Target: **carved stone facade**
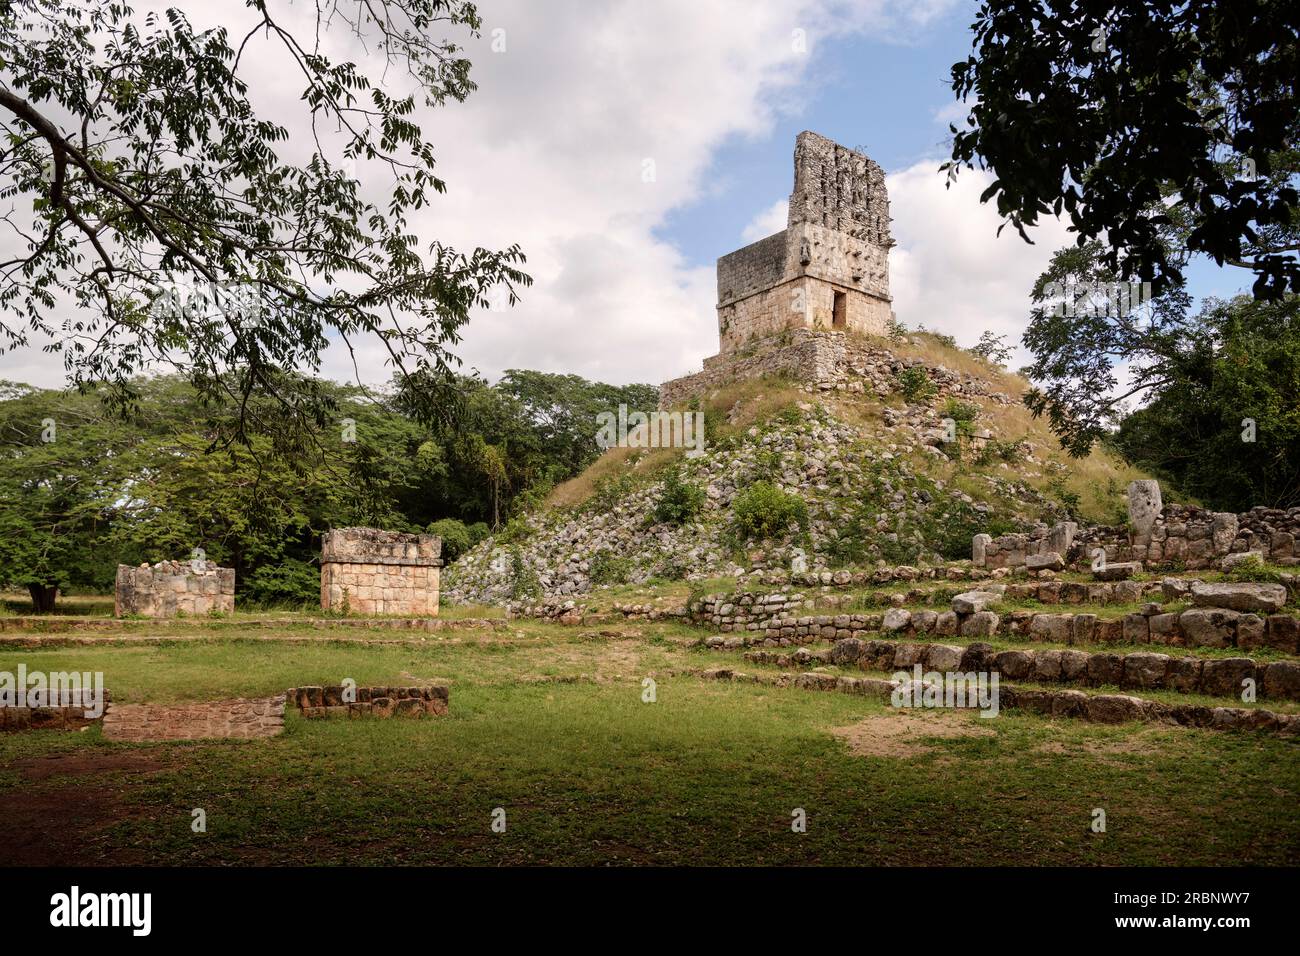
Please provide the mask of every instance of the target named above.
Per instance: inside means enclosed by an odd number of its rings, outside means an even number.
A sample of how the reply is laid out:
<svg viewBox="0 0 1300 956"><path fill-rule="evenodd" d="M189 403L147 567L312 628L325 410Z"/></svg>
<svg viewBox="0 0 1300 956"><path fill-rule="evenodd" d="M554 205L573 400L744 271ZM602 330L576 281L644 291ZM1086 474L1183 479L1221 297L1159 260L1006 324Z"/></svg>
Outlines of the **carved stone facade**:
<svg viewBox="0 0 1300 956"><path fill-rule="evenodd" d="M140 566L118 565L115 585L115 614L119 617L132 614L155 618L173 617L181 614L193 616L215 613L229 613L234 610L235 572L234 568L221 568L210 562L198 560L194 561L165 561L152 565L144 564Z"/></svg>
<svg viewBox="0 0 1300 956"><path fill-rule="evenodd" d="M807 130L798 136L794 155L795 177L785 230L717 259L717 277L720 354L704 361L705 368L726 379L732 371L743 378L745 369L728 369L730 362L746 360L754 352L780 348L778 336L787 332L843 330L879 335L886 334L892 316L888 277L888 251L892 244L888 201L882 168L864 155ZM693 387L690 376L664 385L664 393L679 396ZM786 371L803 364L804 359L775 360ZM661 397L661 407L671 403Z"/></svg>
<svg viewBox="0 0 1300 956"><path fill-rule="evenodd" d="M323 610L365 614L390 614L432 616L438 614L441 558L441 540L438 536L408 534L368 528L346 528L327 531L322 542L321 565L321 605Z"/></svg>
<svg viewBox="0 0 1300 956"><path fill-rule="evenodd" d="M797 139L794 159L795 179L785 230L720 258L717 263L718 311L721 354L728 355L751 341L788 329L845 329L880 335L886 331L891 313L888 280L888 251L892 243L883 169L867 157L806 130Z"/></svg>

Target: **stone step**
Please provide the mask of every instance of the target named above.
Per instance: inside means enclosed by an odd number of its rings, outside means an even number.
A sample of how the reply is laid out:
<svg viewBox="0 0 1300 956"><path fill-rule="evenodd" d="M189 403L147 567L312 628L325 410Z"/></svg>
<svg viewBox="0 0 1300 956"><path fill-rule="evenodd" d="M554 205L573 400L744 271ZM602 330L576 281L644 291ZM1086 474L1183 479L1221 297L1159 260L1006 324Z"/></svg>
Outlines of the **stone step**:
<svg viewBox="0 0 1300 956"><path fill-rule="evenodd" d="M794 651L749 650L744 659L784 667L823 663L872 670L907 669L919 664L927 669L942 672L998 671L1004 678L1093 686L1113 686L1143 690L1165 690L1224 697L1238 697L1249 688L1259 699L1300 700L1300 661L1258 662L1250 658L1207 658L1140 652L1125 654L1050 649L998 650L979 642L968 645L927 644L846 638L818 651L801 648Z"/></svg>
<svg viewBox="0 0 1300 956"><path fill-rule="evenodd" d="M1261 614L1237 612L1229 609L1195 607L1176 613L1165 613L1153 602L1134 613L1117 618L1102 618L1094 614L1049 613L1031 610L957 612L895 608L883 613L806 614L791 612L742 623L743 616L723 617L715 624L722 633L739 633L747 643L815 638L864 637L876 633L916 636L983 638L1001 635L1062 644L1094 644L1123 643L1183 647L1241 648L1270 647L1289 654L1300 654L1300 618L1290 613ZM966 593L953 601L963 607L987 606L987 599Z"/></svg>
<svg viewBox="0 0 1300 956"><path fill-rule="evenodd" d="M135 704L110 704L104 716L102 730L104 739L127 742L230 738L251 739L272 737L283 732L285 694L273 697L248 699L242 698L177 705Z"/></svg>
<svg viewBox="0 0 1300 956"><path fill-rule="evenodd" d="M1248 730L1292 737L1300 735L1300 715L1283 714L1261 708L1212 707L1190 704L1169 704L1131 695L1109 694L1091 694L1076 690L1047 691L998 683L998 710L1022 710L1046 716L1079 719L1108 724L1143 721L1222 731ZM725 667L694 671L702 679L796 688L803 690L830 691L871 697L892 702L902 682L872 677L852 677L813 672L769 674L749 674Z"/></svg>

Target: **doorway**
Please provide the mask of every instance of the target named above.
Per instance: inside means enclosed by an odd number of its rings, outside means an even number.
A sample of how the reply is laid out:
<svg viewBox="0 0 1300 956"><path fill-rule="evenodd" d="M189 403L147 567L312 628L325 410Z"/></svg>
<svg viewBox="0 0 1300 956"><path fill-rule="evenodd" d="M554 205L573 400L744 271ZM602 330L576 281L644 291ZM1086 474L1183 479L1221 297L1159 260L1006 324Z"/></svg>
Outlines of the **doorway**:
<svg viewBox="0 0 1300 956"><path fill-rule="evenodd" d="M847 297L845 292L833 291L832 326L835 329L842 329L846 327L846 301Z"/></svg>

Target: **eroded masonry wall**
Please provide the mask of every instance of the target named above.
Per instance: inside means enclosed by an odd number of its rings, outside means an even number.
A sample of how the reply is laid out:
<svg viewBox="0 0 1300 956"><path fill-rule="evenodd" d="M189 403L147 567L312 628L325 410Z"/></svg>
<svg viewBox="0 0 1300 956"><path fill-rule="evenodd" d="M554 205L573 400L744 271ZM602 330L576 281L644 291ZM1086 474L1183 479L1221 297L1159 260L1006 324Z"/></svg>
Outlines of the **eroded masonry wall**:
<svg viewBox="0 0 1300 956"><path fill-rule="evenodd" d="M409 534L369 528L332 529L323 537L321 561L321 609L342 613L414 615L430 616L438 614L441 558L441 540L438 536Z"/></svg>
<svg viewBox="0 0 1300 956"><path fill-rule="evenodd" d="M1048 540L1048 529L998 536L976 535L972 544L972 561L979 568L1022 567L1030 556L1056 551L1068 564L1090 564L1098 550L1104 551L1106 563L1137 561L1152 567L1182 567L1193 571L1215 567L1228 555L1255 552L1271 563L1286 565L1300 563L1297 541L1300 536L1300 508L1278 509L1260 506L1243 513L1216 512L1194 506L1163 504L1158 483L1152 480L1133 481L1128 488L1128 525L1094 526L1078 530L1064 550Z"/></svg>
<svg viewBox="0 0 1300 956"><path fill-rule="evenodd" d="M887 248L893 244L890 232L889 204L883 169L864 154L848 148L814 132L804 131L797 136L794 154L795 182L789 205L788 220L789 224L812 223Z"/></svg>
<svg viewBox="0 0 1300 956"><path fill-rule="evenodd" d="M235 573L234 568L221 568L207 561L164 561L153 565L143 564L139 566L118 565L115 589L115 614L151 617L173 617L179 615L205 615L215 613L228 613L234 611Z"/></svg>

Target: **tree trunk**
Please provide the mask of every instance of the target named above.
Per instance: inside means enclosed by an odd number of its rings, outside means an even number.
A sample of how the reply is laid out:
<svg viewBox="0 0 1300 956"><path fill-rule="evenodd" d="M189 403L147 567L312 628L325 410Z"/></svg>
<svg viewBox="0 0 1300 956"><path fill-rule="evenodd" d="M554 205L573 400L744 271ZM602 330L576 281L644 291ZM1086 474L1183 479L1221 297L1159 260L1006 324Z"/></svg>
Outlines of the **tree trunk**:
<svg viewBox="0 0 1300 956"><path fill-rule="evenodd" d="M29 584L28 589L31 597L35 612L39 614L49 613L53 611L58 591L57 586L49 585Z"/></svg>

